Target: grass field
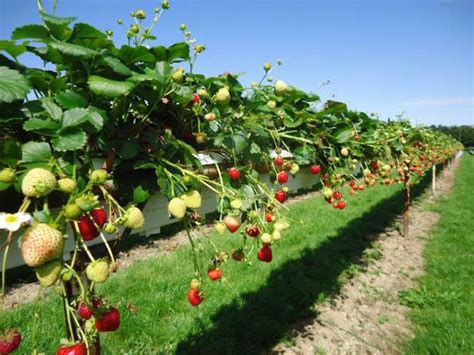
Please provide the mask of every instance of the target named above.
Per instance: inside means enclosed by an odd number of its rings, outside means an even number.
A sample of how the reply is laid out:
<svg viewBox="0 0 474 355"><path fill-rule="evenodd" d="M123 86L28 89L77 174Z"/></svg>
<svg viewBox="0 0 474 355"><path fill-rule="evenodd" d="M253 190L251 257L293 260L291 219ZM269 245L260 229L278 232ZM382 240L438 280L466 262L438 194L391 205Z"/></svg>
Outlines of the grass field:
<svg viewBox="0 0 474 355"><path fill-rule="evenodd" d="M341 282L355 263L359 262L370 243L367 236L382 231L402 209L402 195L400 186L377 186L358 196L349 198L348 206L345 211L335 210L319 198L304 201L290 206L289 217L305 223L295 223L274 248L274 262L267 264L256 261L250 266L231 261L223 267L226 281L205 285L207 300L198 308L191 307L187 301L186 296L192 272L192 263L189 247L183 247L166 257L139 262L114 276L99 292L112 302L119 303L123 316L122 326L117 333L103 335L102 340L104 354L176 352L181 353L255 353L284 339L294 322L315 312L314 301L325 299L338 290ZM35 305L27 305L3 314L0 320L0 328L12 326L20 327L24 335L24 342L19 353L32 351L34 341L38 350L54 354L59 338L65 335L60 299L56 296L46 300L38 306L39 321L34 322ZM215 242L219 245L233 245L236 237L231 235L215 236ZM415 195L423 190L429 178L415 190ZM129 304L136 306L139 312L134 313L127 310Z"/></svg>
<svg viewBox="0 0 474 355"><path fill-rule="evenodd" d="M474 176L474 157L466 154L457 173L455 186L450 196L437 204L436 211L441 214L441 220L425 251L426 263L426 274L422 279L419 288L411 291L408 295L410 305L414 307L412 317L416 328L416 337L409 345L407 352L415 354L474 354L474 196L473 192Z"/></svg>

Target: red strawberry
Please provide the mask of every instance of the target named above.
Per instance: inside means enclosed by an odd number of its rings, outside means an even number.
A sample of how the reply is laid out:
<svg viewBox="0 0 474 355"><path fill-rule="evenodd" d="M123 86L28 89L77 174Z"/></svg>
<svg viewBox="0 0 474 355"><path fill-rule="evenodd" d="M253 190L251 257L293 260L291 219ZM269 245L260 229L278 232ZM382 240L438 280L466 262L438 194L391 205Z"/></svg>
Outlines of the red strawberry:
<svg viewBox="0 0 474 355"><path fill-rule="evenodd" d="M280 203L284 203L287 199L288 196L286 192L283 191L279 191L275 193L275 197Z"/></svg>
<svg viewBox="0 0 474 355"><path fill-rule="evenodd" d="M249 225L248 227L247 225L246 232L247 234L252 237L256 237L261 234L260 228L256 225Z"/></svg>
<svg viewBox="0 0 474 355"><path fill-rule="evenodd" d="M10 329L2 335L0 335L0 354L9 354L17 350L20 345L22 339L21 334L18 330L14 329Z"/></svg>
<svg viewBox="0 0 474 355"><path fill-rule="evenodd" d="M78 313L81 318L87 320L91 318L94 314L93 310L88 305L84 303L80 303L78 307Z"/></svg>
<svg viewBox="0 0 474 355"><path fill-rule="evenodd" d="M224 217L223 221L230 232L232 233L236 232L239 228L241 224L241 220L239 216L235 216L227 215L228 216Z"/></svg>
<svg viewBox="0 0 474 355"><path fill-rule="evenodd" d="M65 346L67 345L61 346L58 350L57 355L86 355L87 353L87 348L85 344L83 343L79 343L69 346Z"/></svg>
<svg viewBox="0 0 474 355"><path fill-rule="evenodd" d="M313 175L319 174L321 170L321 166L319 165L312 165L310 168L310 170L311 174L315 174Z"/></svg>
<svg viewBox="0 0 474 355"><path fill-rule="evenodd" d="M208 275L211 280L215 281L219 280L222 276L222 270L218 269L220 268L215 268L213 269L209 269L208 271Z"/></svg>
<svg viewBox="0 0 474 355"><path fill-rule="evenodd" d="M265 218L268 223L274 222L273 221L274 217L273 216L271 213L266 213Z"/></svg>
<svg viewBox="0 0 474 355"><path fill-rule="evenodd" d="M284 183L288 182L289 174L287 171L283 171L279 173L278 172L277 178L279 183L283 184Z"/></svg>
<svg viewBox="0 0 474 355"><path fill-rule="evenodd" d="M102 316L96 320L96 329L100 332L110 332L114 331L118 329L120 325L120 313L117 308L111 307L109 310L102 314Z"/></svg>
<svg viewBox="0 0 474 355"><path fill-rule="evenodd" d="M270 246L271 245L264 245L258 252L258 258L260 261L267 262L271 262L272 260L272 250Z"/></svg>
<svg viewBox="0 0 474 355"><path fill-rule="evenodd" d="M374 161L373 160L370 164L372 169L374 170L378 170L379 169L379 165L378 162Z"/></svg>
<svg viewBox="0 0 474 355"><path fill-rule="evenodd" d="M229 169L229 175L232 180L237 180L241 178L241 173L239 169L233 167Z"/></svg>
<svg viewBox="0 0 474 355"><path fill-rule="evenodd" d="M237 261L242 261L245 256L242 249L236 249L232 254L233 259Z"/></svg>
<svg viewBox="0 0 474 355"><path fill-rule="evenodd" d="M322 177L323 180L328 180L330 176L329 173L324 173Z"/></svg>
<svg viewBox="0 0 474 355"><path fill-rule="evenodd" d="M342 209L340 210L345 209L346 205L346 202L345 201L341 201L337 204L337 208Z"/></svg>
<svg viewBox="0 0 474 355"><path fill-rule="evenodd" d="M336 202L333 203L333 208L336 209L338 208L338 203Z"/></svg>
<svg viewBox="0 0 474 355"><path fill-rule="evenodd" d="M107 223L108 219L106 210L103 208L98 208L96 209L95 209L90 213L95 223L101 228Z"/></svg>
<svg viewBox="0 0 474 355"><path fill-rule="evenodd" d="M358 190L363 191L365 189L365 185L359 185L358 188Z"/></svg>
<svg viewBox="0 0 474 355"><path fill-rule="evenodd" d="M191 288L188 293L188 299L192 306L197 306L202 303L204 299L203 294L199 289L193 288Z"/></svg>
<svg viewBox="0 0 474 355"><path fill-rule="evenodd" d="M333 194L334 199L339 200L342 198L342 193L337 191L336 190Z"/></svg>
<svg viewBox="0 0 474 355"><path fill-rule="evenodd" d="M104 302L102 298L98 297L95 296L92 300L92 305L94 309L98 309L100 307L104 304Z"/></svg>
<svg viewBox="0 0 474 355"><path fill-rule="evenodd" d="M196 104L200 104L201 100L200 96L198 94L194 93L193 96L193 103Z"/></svg>
<svg viewBox="0 0 474 355"><path fill-rule="evenodd" d="M279 156L277 157L276 157L274 161L275 165L280 166L282 166L284 163L285 162L283 157Z"/></svg>
<svg viewBox="0 0 474 355"><path fill-rule="evenodd" d="M356 181L355 180L351 180L349 183L350 186L353 187L356 185Z"/></svg>
<svg viewBox="0 0 474 355"><path fill-rule="evenodd" d="M87 241L92 240L98 236L99 232L92 221L90 217L86 215L85 215L80 219L79 224L79 229L83 239Z"/></svg>

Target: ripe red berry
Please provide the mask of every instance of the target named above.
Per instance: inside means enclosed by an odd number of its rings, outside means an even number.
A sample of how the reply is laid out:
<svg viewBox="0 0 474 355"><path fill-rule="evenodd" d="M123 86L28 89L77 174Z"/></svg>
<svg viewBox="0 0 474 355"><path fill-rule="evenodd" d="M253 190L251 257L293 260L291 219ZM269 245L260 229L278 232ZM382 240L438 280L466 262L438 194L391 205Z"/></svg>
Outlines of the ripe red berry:
<svg viewBox="0 0 474 355"><path fill-rule="evenodd" d="M356 181L355 180L351 180L349 183L350 186L353 187L356 185Z"/></svg>
<svg viewBox="0 0 474 355"><path fill-rule="evenodd" d="M99 208L95 209L90 213L95 223L101 228L107 223L108 219L107 213L105 209L103 208Z"/></svg>
<svg viewBox="0 0 474 355"><path fill-rule="evenodd" d="M69 346L65 346L67 345L61 346L58 350L57 355L86 355L87 353L87 348L85 344L83 343L79 343Z"/></svg>
<svg viewBox="0 0 474 355"><path fill-rule="evenodd" d="M277 176L278 182L282 184L288 182L289 177L289 173L286 171L281 171L283 172L279 172Z"/></svg>
<svg viewBox="0 0 474 355"><path fill-rule="evenodd" d="M188 293L188 299L192 306L197 306L202 303L204 299L203 294L202 292L195 288L191 288Z"/></svg>
<svg viewBox="0 0 474 355"><path fill-rule="evenodd" d="M271 262L272 260L273 255L272 254L272 250L270 246L271 245L264 245L258 252L258 258L260 261L267 262Z"/></svg>
<svg viewBox="0 0 474 355"><path fill-rule="evenodd" d="M337 204L337 208L341 209L341 210L345 209L346 205L346 202L345 201L341 201Z"/></svg>
<svg viewBox="0 0 474 355"><path fill-rule="evenodd" d="M379 165L378 162L374 161L373 161L369 164L371 164L371 168L374 170L378 170L379 169Z"/></svg>
<svg viewBox="0 0 474 355"><path fill-rule="evenodd" d="M14 329L10 329L12 330L8 330L4 335L0 334L0 354L9 354L17 350L21 343L22 338L21 334L18 330Z"/></svg>
<svg viewBox="0 0 474 355"><path fill-rule="evenodd" d="M266 213L265 218L265 220L269 223L273 222L274 217L273 216L271 213Z"/></svg>
<svg viewBox="0 0 474 355"><path fill-rule="evenodd" d="M215 268L213 269L209 269L208 271L208 275L211 280L215 281L219 280L222 276L222 270L218 269L220 268Z"/></svg>
<svg viewBox="0 0 474 355"><path fill-rule="evenodd" d="M241 171L236 168L233 167L229 169L229 175L232 180L237 180L241 178Z"/></svg>
<svg viewBox="0 0 474 355"><path fill-rule="evenodd" d="M201 101L201 99L199 95L195 93L193 95L193 103L195 104L199 104Z"/></svg>
<svg viewBox="0 0 474 355"><path fill-rule="evenodd" d="M310 170L311 174L315 174L313 175L319 174L321 170L321 166L319 165L312 165L310 168Z"/></svg>
<svg viewBox="0 0 474 355"><path fill-rule="evenodd" d="M279 191L275 193L275 197L280 203L284 203L287 199L288 196L286 192L283 191Z"/></svg>
<svg viewBox="0 0 474 355"><path fill-rule="evenodd" d="M83 239L87 241L92 240L98 236L99 232L91 219L88 215L85 215L80 219L79 224L79 230L83 238Z"/></svg>
<svg viewBox="0 0 474 355"><path fill-rule="evenodd" d="M81 318L84 319L88 320L89 319L94 315L94 313L91 307L84 303L80 303L78 307L78 313Z"/></svg>
<svg viewBox="0 0 474 355"><path fill-rule="evenodd" d="M322 177L323 180L328 180L330 176L329 173L324 173Z"/></svg>
<svg viewBox="0 0 474 355"><path fill-rule="evenodd" d="M242 261L245 256L244 251L243 253L242 249L238 249L234 251L233 250L232 256L234 260L238 261Z"/></svg>
<svg viewBox="0 0 474 355"><path fill-rule="evenodd" d="M279 156L277 157L276 157L274 161L275 165L280 166L282 166L283 165L285 161L283 157Z"/></svg>
<svg viewBox="0 0 474 355"><path fill-rule="evenodd" d="M248 225L246 229L246 233L251 237L256 237L261 234L260 228L256 225Z"/></svg>
<svg viewBox="0 0 474 355"><path fill-rule="evenodd" d="M333 194L334 199L339 200L342 198L342 193L337 191L336 190Z"/></svg>
<svg viewBox="0 0 474 355"><path fill-rule="evenodd" d="M110 332L114 331L118 329L120 325L120 313L117 308L111 307L109 310L104 313L98 318L96 320L96 329L100 332Z"/></svg>

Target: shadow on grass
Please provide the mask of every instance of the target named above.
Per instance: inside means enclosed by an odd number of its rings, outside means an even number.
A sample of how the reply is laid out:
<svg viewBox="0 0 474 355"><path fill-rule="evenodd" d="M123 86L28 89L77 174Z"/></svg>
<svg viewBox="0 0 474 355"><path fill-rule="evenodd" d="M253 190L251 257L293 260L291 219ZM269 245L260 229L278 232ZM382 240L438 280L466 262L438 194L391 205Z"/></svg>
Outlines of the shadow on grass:
<svg viewBox="0 0 474 355"><path fill-rule="evenodd" d="M313 305L318 298L338 292L340 287L340 276L348 267L362 259L364 251L371 243L369 236L380 233L388 226L392 224L397 215L403 212L403 190L390 198L379 203L359 218L353 220L335 235L330 237L316 248L306 249L298 260L290 260L271 273L266 284L257 291L245 294L240 301L221 308L212 319L214 327L200 334L190 336L178 345L177 354L249 354L260 353L278 343L298 321L303 321L316 314ZM428 174L412 191L413 198L419 197L431 181Z"/></svg>

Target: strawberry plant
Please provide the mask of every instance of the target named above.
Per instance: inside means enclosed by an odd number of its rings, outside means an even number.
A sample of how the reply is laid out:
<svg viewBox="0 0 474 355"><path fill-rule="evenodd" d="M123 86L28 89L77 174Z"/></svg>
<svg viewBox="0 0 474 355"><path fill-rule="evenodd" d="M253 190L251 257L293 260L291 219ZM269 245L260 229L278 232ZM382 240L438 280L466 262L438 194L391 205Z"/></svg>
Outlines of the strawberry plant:
<svg viewBox="0 0 474 355"><path fill-rule="evenodd" d="M241 84L238 76L228 72L211 78L194 72L195 63L207 47L197 43L185 25L181 26L183 41L167 47L155 44L154 30L170 4L165 0L151 16L141 9L131 12L131 25L118 21L124 27L127 45L117 46L110 31L105 32L71 17L59 17L48 11L41 0L37 3L43 24L18 27L0 46L0 125L3 135L0 145L0 193L5 204L0 215L0 229L6 232L0 241L4 254L2 276L2 295L5 291L6 261L12 243L19 241L25 263L34 269L42 287L58 287L63 296L67 337L58 347L58 353L100 352L100 332L115 332L121 325L120 309L95 293L95 286L107 281L120 267L106 237L126 235L147 225L141 210L153 194L159 192L168 198L168 214L182 223L192 246L194 269L187 297L193 307L205 302L205 283L220 280L231 255L235 261L245 262L255 259L269 263L278 255L277 243L290 225L280 211L290 192L285 184L305 166L310 166L310 172L321 177L324 198L338 210L348 207L340 190L348 181L353 195L379 182L384 184L405 183L408 201L410 188L434 164L446 161L461 147L455 140L425 128L412 126L408 121L383 122L365 113L350 111L343 102L329 101L317 109L319 97L271 77L279 67L266 62L262 79L248 87ZM214 227L219 235L230 234L242 242L236 250L218 250L209 235L202 233L203 218L199 213L204 188L216 192L219 220ZM20 346L21 336L18 330L8 330L0 340L0 353L10 353ZM30 68L20 63L23 52L35 55L45 63L45 68ZM225 162L204 167L198 157L199 152L220 154ZM88 242L100 238L108 252L106 257L95 256ZM65 237L73 238L75 247L70 259L63 259ZM357 166L362 168L363 178L357 181ZM272 183L266 184L261 176L270 174Z"/></svg>

